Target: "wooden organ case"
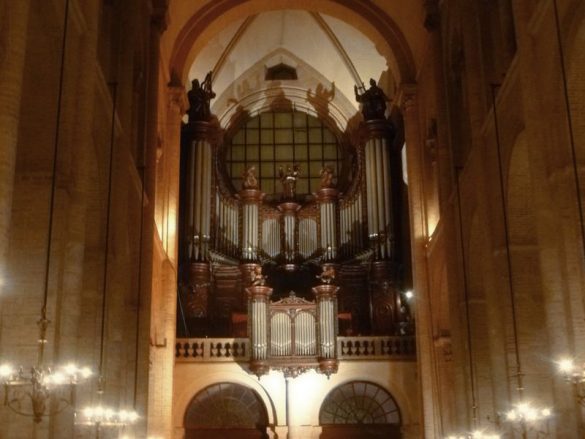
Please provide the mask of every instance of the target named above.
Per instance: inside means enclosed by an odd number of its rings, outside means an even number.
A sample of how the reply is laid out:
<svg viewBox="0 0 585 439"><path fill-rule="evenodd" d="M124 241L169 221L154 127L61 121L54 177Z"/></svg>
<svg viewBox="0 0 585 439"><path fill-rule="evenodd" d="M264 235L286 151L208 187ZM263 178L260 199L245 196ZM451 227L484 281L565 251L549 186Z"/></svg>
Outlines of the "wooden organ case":
<svg viewBox="0 0 585 439"><path fill-rule="evenodd" d="M299 371L312 367L328 374L336 371L336 336L341 335L412 335L414 322L404 292L410 283L409 242L405 184L402 179L401 144L390 121L382 119L362 122L358 143L351 145L341 140L349 137L336 133L340 148L345 148L348 157L337 171L350 174L352 178L339 178L323 161L316 190L301 194L294 186L297 176L308 172L291 160L281 165L277 179L277 160L272 168L275 184L257 177L258 170L265 171L266 163L247 162L243 176L235 181L225 164L229 142L217 127L207 120L191 120L182 131L180 235L177 329L179 337L250 337L251 370L260 376L271 368ZM263 181L270 185L269 193L263 192Z"/></svg>

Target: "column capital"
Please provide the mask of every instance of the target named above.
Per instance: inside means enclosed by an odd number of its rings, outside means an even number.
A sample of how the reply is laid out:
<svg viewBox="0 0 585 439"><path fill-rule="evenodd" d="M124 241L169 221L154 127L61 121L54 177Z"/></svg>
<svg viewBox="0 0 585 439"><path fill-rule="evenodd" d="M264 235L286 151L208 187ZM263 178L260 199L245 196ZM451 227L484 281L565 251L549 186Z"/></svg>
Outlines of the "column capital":
<svg viewBox="0 0 585 439"><path fill-rule="evenodd" d="M414 106L416 102L417 90L417 83L402 83L399 88L396 101L398 106L404 111L410 110Z"/></svg>
<svg viewBox="0 0 585 439"><path fill-rule="evenodd" d="M339 191L335 188L322 188L317 191L317 199L319 203L323 203L334 202L337 198L339 194Z"/></svg>
<svg viewBox="0 0 585 439"><path fill-rule="evenodd" d="M185 88L181 85L169 84L167 88L168 104L169 108L172 112L177 114L182 117L186 112L188 105Z"/></svg>
<svg viewBox="0 0 585 439"><path fill-rule="evenodd" d="M261 301L268 302L269 297L272 295L273 289L270 287L263 285L253 285L245 289L247 293L250 300L257 301Z"/></svg>
<svg viewBox="0 0 585 439"><path fill-rule="evenodd" d="M337 292L341 289L337 286L332 284L323 284L312 288L312 292L316 295L317 301L326 300L331 300L337 297Z"/></svg>
<svg viewBox="0 0 585 439"><path fill-rule="evenodd" d="M302 206L298 203L288 201L290 202L285 202L281 203L277 206L278 210L282 212L286 215L295 215L295 214Z"/></svg>
<svg viewBox="0 0 585 439"><path fill-rule="evenodd" d="M368 139L377 138L386 138L393 134L393 126L391 122L387 120L372 120L364 122L366 127Z"/></svg>
<svg viewBox="0 0 585 439"><path fill-rule="evenodd" d="M242 189L238 194L239 198L241 199L244 204L260 204L262 200L265 195L261 190L257 189Z"/></svg>
<svg viewBox="0 0 585 439"><path fill-rule="evenodd" d="M202 121L188 123L185 128L187 132L191 137L192 141L202 140L206 140L211 142L215 135L215 126L208 122Z"/></svg>

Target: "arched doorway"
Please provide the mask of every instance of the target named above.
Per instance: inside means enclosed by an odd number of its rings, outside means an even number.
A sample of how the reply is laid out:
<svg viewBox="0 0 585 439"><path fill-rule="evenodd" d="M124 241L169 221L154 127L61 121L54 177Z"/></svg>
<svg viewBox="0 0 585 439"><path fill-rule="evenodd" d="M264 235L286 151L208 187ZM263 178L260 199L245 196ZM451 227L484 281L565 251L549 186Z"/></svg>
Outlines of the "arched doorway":
<svg viewBox="0 0 585 439"><path fill-rule="evenodd" d="M354 381L339 386L332 390L325 399L320 409L319 422L323 429L321 439L332 439L337 438L354 439L383 438L388 439L401 438L401 415L398 405L390 393L379 385L365 381Z"/></svg>
<svg viewBox="0 0 585 439"><path fill-rule="evenodd" d="M184 422L186 439L220 439L224 438L237 439L250 439L267 438L266 430L268 419L266 408L258 394L250 388L239 384L225 382L211 385L198 392L191 401L185 413Z"/></svg>

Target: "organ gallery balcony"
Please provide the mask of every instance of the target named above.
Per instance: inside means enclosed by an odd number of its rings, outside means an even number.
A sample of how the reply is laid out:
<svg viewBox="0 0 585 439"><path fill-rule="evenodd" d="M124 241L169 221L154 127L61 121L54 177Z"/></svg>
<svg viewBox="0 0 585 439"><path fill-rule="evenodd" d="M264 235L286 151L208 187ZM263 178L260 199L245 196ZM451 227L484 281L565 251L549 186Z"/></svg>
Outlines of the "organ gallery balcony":
<svg viewBox="0 0 585 439"><path fill-rule="evenodd" d="M343 336L337 338L337 344L338 360L343 361L416 361L416 356L415 336L359 336L351 337ZM246 363L250 362L250 340L246 338L178 338L176 342L175 356L176 362L187 363L191 362L198 363L231 362Z"/></svg>

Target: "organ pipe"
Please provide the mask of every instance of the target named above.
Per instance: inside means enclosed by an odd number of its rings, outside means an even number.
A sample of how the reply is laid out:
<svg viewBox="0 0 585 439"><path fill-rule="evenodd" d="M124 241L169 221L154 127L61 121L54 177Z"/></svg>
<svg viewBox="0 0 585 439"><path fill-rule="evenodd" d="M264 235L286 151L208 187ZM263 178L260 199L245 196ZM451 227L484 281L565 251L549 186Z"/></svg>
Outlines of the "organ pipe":
<svg viewBox="0 0 585 439"><path fill-rule="evenodd" d="M337 200L338 193L336 189L332 188L321 188L317 194L317 198L320 204L321 228L321 247L323 250L325 260L333 260L337 255L337 247L338 247L336 230L337 224L336 211L335 207Z"/></svg>
<svg viewBox="0 0 585 439"><path fill-rule="evenodd" d="M389 132L390 126L386 120L373 120L366 122L371 135L365 146L365 158L367 205L368 221L368 234L377 258L384 259L392 257L391 248L393 229L391 210L391 198L392 188L390 183L388 143L386 137Z"/></svg>

